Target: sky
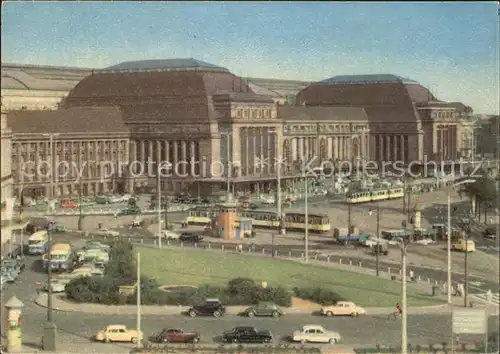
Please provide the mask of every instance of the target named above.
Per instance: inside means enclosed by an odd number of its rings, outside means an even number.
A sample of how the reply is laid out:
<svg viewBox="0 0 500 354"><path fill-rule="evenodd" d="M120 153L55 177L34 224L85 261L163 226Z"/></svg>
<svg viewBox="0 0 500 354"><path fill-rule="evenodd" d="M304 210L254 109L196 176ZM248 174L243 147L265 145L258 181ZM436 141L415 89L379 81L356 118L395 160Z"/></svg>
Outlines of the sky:
<svg viewBox="0 0 500 354"><path fill-rule="evenodd" d="M191 57L224 67L239 76L316 81L339 75L388 73L410 78L429 88L441 100L462 102L473 107L475 113L499 114L499 18L497 2L455 2L433 3L389 2L385 3L289 2L22 2L2 2L2 63L10 63L102 68L126 61L150 59L183 58Z"/></svg>

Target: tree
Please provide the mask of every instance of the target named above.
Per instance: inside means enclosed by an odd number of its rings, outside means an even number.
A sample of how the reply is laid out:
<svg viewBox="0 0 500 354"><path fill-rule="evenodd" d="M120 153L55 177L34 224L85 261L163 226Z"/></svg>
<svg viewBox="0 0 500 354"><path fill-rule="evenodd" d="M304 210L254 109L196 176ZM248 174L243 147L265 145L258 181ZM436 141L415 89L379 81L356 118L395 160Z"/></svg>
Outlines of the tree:
<svg viewBox="0 0 500 354"><path fill-rule="evenodd" d="M135 284L137 277L136 264L136 260L132 244L124 240L118 240L112 244L109 255L110 259L105 269L105 276L113 279L121 285L131 285Z"/></svg>
<svg viewBox="0 0 500 354"><path fill-rule="evenodd" d="M499 192L498 185L499 181L500 181L498 172L494 170L484 168L476 173L478 177L473 177L476 181L473 183L463 185L462 191L466 193L472 199L475 204L475 212L481 220L481 215L483 212L485 222L488 220L488 212L492 209L496 208L498 192Z"/></svg>

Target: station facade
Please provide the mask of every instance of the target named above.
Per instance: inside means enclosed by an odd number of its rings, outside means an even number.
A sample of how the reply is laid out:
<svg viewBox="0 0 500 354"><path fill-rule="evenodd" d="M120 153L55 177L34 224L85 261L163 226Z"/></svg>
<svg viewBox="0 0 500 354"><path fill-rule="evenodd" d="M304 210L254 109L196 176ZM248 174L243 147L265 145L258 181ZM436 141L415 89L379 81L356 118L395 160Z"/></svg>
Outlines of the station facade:
<svg viewBox="0 0 500 354"><path fill-rule="evenodd" d="M167 59L123 63L85 75L69 93L56 110L10 110L7 117L13 132L13 172L16 195L25 190L37 195L69 196L102 194L122 192L135 193L155 190L158 183L157 172L161 166L160 186L165 193L176 194L184 192L196 195L207 195L226 189L228 181L236 194L254 191L269 191L275 188L278 161L284 183L302 178L303 164L316 167L325 162L360 161L409 161L429 159L449 160L456 158L460 147L460 119L469 109L462 104L441 102L417 82L392 75L339 76L301 87L293 100L282 101L273 97L272 90L289 90L294 83L284 80L278 85L263 89L223 68L193 59ZM81 167L85 164L83 181L70 174L64 180L42 176L36 162L47 158L51 161L66 161ZM31 161L36 173L31 179L26 179L25 161Z"/></svg>

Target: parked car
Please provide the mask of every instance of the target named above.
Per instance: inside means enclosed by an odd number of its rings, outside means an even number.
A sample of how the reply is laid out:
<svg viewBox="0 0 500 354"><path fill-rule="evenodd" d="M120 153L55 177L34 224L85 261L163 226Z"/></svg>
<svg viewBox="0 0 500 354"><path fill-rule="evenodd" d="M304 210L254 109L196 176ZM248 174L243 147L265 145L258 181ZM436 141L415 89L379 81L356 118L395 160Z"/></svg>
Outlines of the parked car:
<svg viewBox="0 0 500 354"><path fill-rule="evenodd" d="M244 315L249 317L260 316L268 316L276 318L284 315L283 310L278 306L272 302L259 302L257 305L249 307L244 311Z"/></svg>
<svg viewBox="0 0 500 354"><path fill-rule="evenodd" d="M5 259L1 261L1 265L3 269L4 267L7 269L13 268L16 272L20 273L21 272L25 269L25 263L23 259Z"/></svg>
<svg viewBox="0 0 500 354"><path fill-rule="evenodd" d="M17 280L18 274L18 273L11 270L3 270L2 268L1 275L2 281L5 283L9 282L11 283Z"/></svg>
<svg viewBox="0 0 500 354"><path fill-rule="evenodd" d="M187 312L190 317L203 316L210 316L219 317L225 314L225 308L218 299L207 299L205 303L201 305L197 305L190 308Z"/></svg>
<svg viewBox="0 0 500 354"><path fill-rule="evenodd" d="M195 332L185 332L181 329L163 329L163 331L153 336L153 341L159 343L195 343L199 342L200 338L199 333Z"/></svg>
<svg viewBox="0 0 500 354"><path fill-rule="evenodd" d="M64 293L65 291L65 286L73 279L66 278L63 278L59 279L55 279L51 281L51 287L52 293ZM43 288L44 291L48 291L48 284L45 284Z"/></svg>
<svg viewBox="0 0 500 354"><path fill-rule="evenodd" d="M239 326L227 331L225 331L222 336L222 341L228 343L268 343L272 342L273 338L272 333L268 330L258 330L254 327L248 326Z"/></svg>
<svg viewBox="0 0 500 354"><path fill-rule="evenodd" d="M179 240L180 238L180 234L176 232L169 230L162 230L161 233L161 237L162 239L173 240ZM155 236L158 237L158 235Z"/></svg>
<svg viewBox="0 0 500 354"><path fill-rule="evenodd" d="M134 215L141 214L141 210L139 207L135 206L131 206L127 208L120 211L119 214L122 215Z"/></svg>
<svg viewBox="0 0 500 354"><path fill-rule="evenodd" d="M203 238L202 236L194 232L183 232L179 237L179 241L184 242L200 242Z"/></svg>
<svg viewBox="0 0 500 354"><path fill-rule="evenodd" d="M143 335L142 331L139 331L135 329L129 329L124 325L107 325L95 335L95 340L102 341L107 343L112 342L128 342L137 343L139 339L142 339Z"/></svg>
<svg viewBox="0 0 500 354"><path fill-rule="evenodd" d="M486 228L483 232L483 236L486 238L492 239L496 239L497 237L497 230L494 228L488 227L490 228Z"/></svg>
<svg viewBox="0 0 500 354"><path fill-rule="evenodd" d="M321 310L321 313L326 316L350 316L355 317L360 314L364 314L367 312L363 308L356 305L352 302L348 301L338 301L335 305L323 307Z"/></svg>
<svg viewBox="0 0 500 354"><path fill-rule="evenodd" d="M130 225L130 226L135 227L139 227L143 226L144 222L143 220L139 218L135 218Z"/></svg>
<svg viewBox="0 0 500 354"><path fill-rule="evenodd" d="M322 326L318 325L305 325L299 330L293 332L292 337L292 341L299 342L303 344L308 343L326 343L335 344L340 342L341 338L340 334L338 332L330 331L325 330Z"/></svg>
<svg viewBox="0 0 500 354"><path fill-rule="evenodd" d="M87 241L84 247L83 248L84 252L85 250L94 249L100 249L105 251L109 251L110 247L110 245L105 244L98 241Z"/></svg>

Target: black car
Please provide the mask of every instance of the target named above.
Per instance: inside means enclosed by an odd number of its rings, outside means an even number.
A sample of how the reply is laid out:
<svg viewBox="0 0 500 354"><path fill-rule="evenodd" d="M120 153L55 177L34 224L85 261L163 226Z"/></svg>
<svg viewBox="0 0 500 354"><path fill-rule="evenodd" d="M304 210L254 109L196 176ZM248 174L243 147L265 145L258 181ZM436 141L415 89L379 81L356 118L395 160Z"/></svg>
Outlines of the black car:
<svg viewBox="0 0 500 354"><path fill-rule="evenodd" d="M258 330L254 327L246 326L238 326L229 331L224 332L222 338L223 342L230 343L268 343L272 342L273 337L269 330Z"/></svg>
<svg viewBox="0 0 500 354"><path fill-rule="evenodd" d="M225 314L225 307L221 304L219 300L214 299L212 300L207 300L204 304L191 307L187 312L190 317L203 316L208 316L219 317Z"/></svg>
<svg viewBox="0 0 500 354"><path fill-rule="evenodd" d="M486 228L483 232L483 235L485 238L496 239L497 236L496 233L497 230L494 228L488 227L490 228Z"/></svg>
<svg viewBox="0 0 500 354"><path fill-rule="evenodd" d="M203 238L202 236L196 233L192 232L183 232L179 237L179 241L184 242L200 242Z"/></svg>

